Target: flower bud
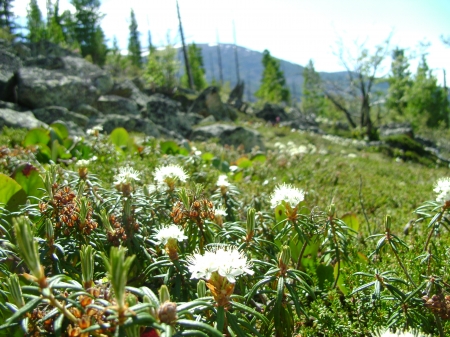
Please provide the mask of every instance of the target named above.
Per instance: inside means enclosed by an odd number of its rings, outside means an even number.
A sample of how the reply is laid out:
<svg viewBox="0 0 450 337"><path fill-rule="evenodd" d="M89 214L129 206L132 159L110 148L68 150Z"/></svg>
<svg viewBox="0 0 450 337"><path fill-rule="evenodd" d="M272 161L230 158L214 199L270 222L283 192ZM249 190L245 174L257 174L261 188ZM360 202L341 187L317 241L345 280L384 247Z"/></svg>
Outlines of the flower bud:
<svg viewBox="0 0 450 337"><path fill-rule="evenodd" d="M161 304L164 304L162 303L166 302L170 301L170 294L168 289L166 285L162 285L159 290L159 299Z"/></svg>
<svg viewBox="0 0 450 337"><path fill-rule="evenodd" d="M197 294L198 298L201 298L206 296L206 284L204 280L199 280L199 282L197 284Z"/></svg>
<svg viewBox="0 0 450 337"><path fill-rule="evenodd" d="M330 217L336 216L335 215L335 210L336 212L335 205L333 204L331 204L329 208L328 215Z"/></svg>
<svg viewBox="0 0 450 337"><path fill-rule="evenodd" d="M169 325L173 323L177 320L177 307L176 303L168 301L162 303L159 308L158 311L158 317L161 323L169 324Z"/></svg>
<svg viewBox="0 0 450 337"><path fill-rule="evenodd" d="M387 215L385 219L385 228L386 230L390 230L391 224L391 216L389 215Z"/></svg>
<svg viewBox="0 0 450 337"><path fill-rule="evenodd" d="M288 265L289 265L291 257L291 250L289 246L284 246L283 245L282 250L279 256L279 260L280 268L284 266L285 269Z"/></svg>
<svg viewBox="0 0 450 337"><path fill-rule="evenodd" d="M249 208L247 212L247 222L246 226L247 236L253 236L253 235L255 228L255 216L256 210L253 208Z"/></svg>

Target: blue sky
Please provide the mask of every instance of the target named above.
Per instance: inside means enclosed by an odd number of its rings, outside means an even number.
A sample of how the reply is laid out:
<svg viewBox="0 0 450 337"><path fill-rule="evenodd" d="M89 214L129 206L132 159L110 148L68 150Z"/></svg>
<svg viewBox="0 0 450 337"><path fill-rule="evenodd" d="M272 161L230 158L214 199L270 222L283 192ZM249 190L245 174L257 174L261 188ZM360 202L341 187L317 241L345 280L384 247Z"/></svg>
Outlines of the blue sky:
<svg viewBox="0 0 450 337"><path fill-rule="evenodd" d="M426 49L428 62L431 68L435 69L441 83L443 67L450 73L450 47L446 47L440 40L440 35L450 35L450 0L251 0L179 0L185 35L188 42L216 44L216 31L221 43L233 43L233 19L235 24L237 44L258 51L269 50L273 56L302 65L313 59L317 70L330 72L344 70L335 54L337 41L340 37L351 51L355 41L364 42L369 49L382 42L392 33L391 45L409 49L411 54L420 54L419 42L425 42L431 45ZM168 36L171 43L180 44L175 0L102 0L101 11L106 14L102 22L102 27L110 43L115 35L121 48L127 49L129 19L131 7L135 10L143 46L147 46L147 31L151 30L153 43L157 45L166 45ZM29 0L14 0L14 10L16 15L24 17ZM60 0L61 9L73 9L68 0ZM44 14L46 0L38 0L41 10ZM413 73L417 64L418 56L410 62Z"/></svg>

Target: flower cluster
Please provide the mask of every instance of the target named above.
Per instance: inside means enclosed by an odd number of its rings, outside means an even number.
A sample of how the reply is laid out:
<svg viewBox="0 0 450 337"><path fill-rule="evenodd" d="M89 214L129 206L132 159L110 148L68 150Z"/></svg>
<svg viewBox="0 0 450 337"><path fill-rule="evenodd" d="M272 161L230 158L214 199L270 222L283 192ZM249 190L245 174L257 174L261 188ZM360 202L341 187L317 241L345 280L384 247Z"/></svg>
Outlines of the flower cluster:
<svg viewBox="0 0 450 337"><path fill-rule="evenodd" d="M444 177L446 178L441 178L437 181L435 185L434 192L437 194L436 199L437 202L444 203L450 200L450 178L448 177Z"/></svg>
<svg viewBox="0 0 450 337"><path fill-rule="evenodd" d="M176 225L169 225L171 226L161 228L157 233L155 237L158 243L161 244L166 245L170 239L174 239L180 242L188 238L185 236L183 231Z"/></svg>
<svg viewBox="0 0 450 337"><path fill-rule="evenodd" d="M178 165L169 165L165 166L161 166L156 169L154 178L157 183L158 187L166 187L170 190L173 190L176 182L180 181L181 182L186 182L188 176L182 167Z"/></svg>
<svg viewBox="0 0 450 337"><path fill-rule="evenodd" d="M228 177L225 175L220 175L218 178L218 180L216 184L219 187L229 187L230 185L230 183L228 181Z"/></svg>
<svg viewBox="0 0 450 337"><path fill-rule="evenodd" d="M140 179L139 177L140 173L132 168L128 166L124 167L120 167L119 172L115 177L114 185L130 184L134 182L135 181L139 181Z"/></svg>
<svg viewBox="0 0 450 337"><path fill-rule="evenodd" d="M217 273L221 276L225 278L231 283L236 283L236 277L246 273L252 276L254 272L250 269L252 265L244 254L236 249L235 247L227 245L220 245L208 250L206 250L204 255L196 254L188 258L189 270L192 274L191 278L210 280L213 276L213 273Z"/></svg>
<svg viewBox="0 0 450 337"><path fill-rule="evenodd" d="M304 191L300 189L296 188L289 184L283 184L276 187L271 197L271 208L275 208L279 205L284 202L290 205L290 207L295 208L300 202L304 200Z"/></svg>

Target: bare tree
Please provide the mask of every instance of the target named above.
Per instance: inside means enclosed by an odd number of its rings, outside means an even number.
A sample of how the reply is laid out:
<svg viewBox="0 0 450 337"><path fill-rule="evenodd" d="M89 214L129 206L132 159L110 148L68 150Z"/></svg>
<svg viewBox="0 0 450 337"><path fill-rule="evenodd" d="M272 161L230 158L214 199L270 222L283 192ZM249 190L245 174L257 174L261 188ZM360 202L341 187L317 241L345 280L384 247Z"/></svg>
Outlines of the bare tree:
<svg viewBox="0 0 450 337"><path fill-rule="evenodd" d="M345 46L341 37L338 41L335 55L339 58L340 62L346 70L349 88L341 89L329 85L326 91L326 95L335 106L344 113L350 125L355 128L358 124L354 120L359 117L359 127L365 128L369 137L373 134L373 121L371 117L371 96L375 82L384 76L379 75L383 70L382 64L385 59L390 53L389 45L392 34L382 43L376 46L372 54L366 46L367 40L360 44L355 42L356 49L353 53L349 48ZM360 101L359 106L356 112L352 112L350 108L344 102L352 96Z"/></svg>

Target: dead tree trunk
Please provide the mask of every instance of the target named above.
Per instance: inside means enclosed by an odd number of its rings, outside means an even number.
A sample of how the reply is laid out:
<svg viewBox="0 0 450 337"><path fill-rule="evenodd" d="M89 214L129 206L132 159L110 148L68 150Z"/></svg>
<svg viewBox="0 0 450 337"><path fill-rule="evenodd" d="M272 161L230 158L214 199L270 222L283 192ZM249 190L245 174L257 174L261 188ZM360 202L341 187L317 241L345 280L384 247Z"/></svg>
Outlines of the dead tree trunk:
<svg viewBox="0 0 450 337"><path fill-rule="evenodd" d="M183 53L185 66L185 70L188 77L189 88L192 90L194 89L194 85L189 62L186 46L184 38L183 30L178 1L176 1L178 17L179 21L179 26L180 34L182 42Z"/></svg>

